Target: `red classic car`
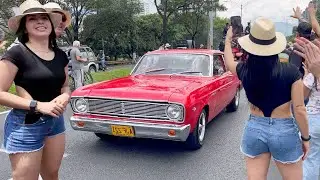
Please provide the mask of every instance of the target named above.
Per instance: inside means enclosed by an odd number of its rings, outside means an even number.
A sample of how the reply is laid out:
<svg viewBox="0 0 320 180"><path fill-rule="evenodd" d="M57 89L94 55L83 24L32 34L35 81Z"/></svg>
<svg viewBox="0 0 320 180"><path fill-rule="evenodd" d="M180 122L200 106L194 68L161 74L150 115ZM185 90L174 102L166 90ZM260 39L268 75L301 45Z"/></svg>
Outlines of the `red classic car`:
<svg viewBox="0 0 320 180"><path fill-rule="evenodd" d="M239 105L240 91L240 80L224 67L223 53L219 51L202 49L192 50L176 50L159 50L147 53L142 57L133 69L129 76L108 81L100 82L82 87L73 92L71 100L71 106L74 112L70 120L72 128L76 130L94 132L99 138L106 139L114 136L161 139L179 141L184 141L191 149L198 149L203 145L206 129L206 124L212 120L218 114L225 109L228 111L236 111Z"/></svg>

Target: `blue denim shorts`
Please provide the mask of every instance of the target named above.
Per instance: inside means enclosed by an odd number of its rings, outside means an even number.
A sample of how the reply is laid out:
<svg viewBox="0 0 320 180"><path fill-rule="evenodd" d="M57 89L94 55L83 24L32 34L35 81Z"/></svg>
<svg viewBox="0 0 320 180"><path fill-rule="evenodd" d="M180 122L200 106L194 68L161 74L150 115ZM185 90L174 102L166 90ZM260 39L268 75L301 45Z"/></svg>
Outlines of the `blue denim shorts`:
<svg viewBox="0 0 320 180"><path fill-rule="evenodd" d="M8 113L4 127L4 147L5 151L9 154L22 153L32 152L37 151L43 148L45 139L51 137L58 135L65 132L65 128L63 115L57 118L52 117L50 116L44 115L36 122L32 124L25 124L24 122L27 112L28 111L23 110L13 109Z"/></svg>
<svg viewBox="0 0 320 180"><path fill-rule="evenodd" d="M241 145L241 150L247 157L254 158L264 153L271 153L273 159L281 163L288 164L299 162L303 155L302 142L299 133L299 131L294 118L280 119L274 118L262 117L251 115L250 116L245 127Z"/></svg>

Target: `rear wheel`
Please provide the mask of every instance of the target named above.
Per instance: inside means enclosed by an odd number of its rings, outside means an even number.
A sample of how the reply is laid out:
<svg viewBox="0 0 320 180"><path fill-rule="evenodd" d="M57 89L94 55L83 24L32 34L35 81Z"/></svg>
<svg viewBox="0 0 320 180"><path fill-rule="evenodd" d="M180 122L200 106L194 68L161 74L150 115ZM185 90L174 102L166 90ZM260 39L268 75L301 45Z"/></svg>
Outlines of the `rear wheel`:
<svg viewBox="0 0 320 180"><path fill-rule="evenodd" d="M237 111L238 107L239 107L240 99L240 88L238 88L235 96L231 102L226 108L227 112L233 112Z"/></svg>
<svg viewBox="0 0 320 180"><path fill-rule="evenodd" d="M97 72L96 67L94 65L90 65L89 70L90 74L91 73Z"/></svg>
<svg viewBox="0 0 320 180"><path fill-rule="evenodd" d="M196 150L201 148L203 144L205 137L206 128L207 120L207 112L203 109L199 117L196 128L194 130L189 136L186 143L188 148L192 150Z"/></svg>

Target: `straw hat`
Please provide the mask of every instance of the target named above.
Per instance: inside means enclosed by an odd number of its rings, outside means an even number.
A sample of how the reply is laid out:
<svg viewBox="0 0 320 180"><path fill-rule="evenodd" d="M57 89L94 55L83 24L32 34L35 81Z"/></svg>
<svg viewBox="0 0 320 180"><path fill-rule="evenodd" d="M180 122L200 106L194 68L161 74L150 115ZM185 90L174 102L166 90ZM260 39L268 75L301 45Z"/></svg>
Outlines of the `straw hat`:
<svg viewBox="0 0 320 180"><path fill-rule="evenodd" d="M45 3L44 7L47 11L51 12L55 11L63 13L66 17L66 27L70 26L71 24L71 14L67 11L63 10L60 5L54 2L50 2L46 4Z"/></svg>
<svg viewBox="0 0 320 180"><path fill-rule="evenodd" d="M52 28L56 28L60 23L62 18L61 19L61 15L52 13L50 13L47 11L46 11L44 7L39 1L35 0L25 0L19 7L19 14L9 19L8 24L9 29L15 33L16 33L20 25L20 22L23 17L27 15L34 14L44 14L42 13L48 14L52 22L54 27Z"/></svg>
<svg viewBox="0 0 320 180"><path fill-rule="evenodd" d="M238 41L241 47L246 51L252 54L260 56L270 56L275 55L280 53L286 48L286 44L287 44L286 38L282 33L278 32L275 31L275 26L273 22L269 19L265 18L258 18L253 24L250 31L250 34L245 36L238 39Z"/></svg>

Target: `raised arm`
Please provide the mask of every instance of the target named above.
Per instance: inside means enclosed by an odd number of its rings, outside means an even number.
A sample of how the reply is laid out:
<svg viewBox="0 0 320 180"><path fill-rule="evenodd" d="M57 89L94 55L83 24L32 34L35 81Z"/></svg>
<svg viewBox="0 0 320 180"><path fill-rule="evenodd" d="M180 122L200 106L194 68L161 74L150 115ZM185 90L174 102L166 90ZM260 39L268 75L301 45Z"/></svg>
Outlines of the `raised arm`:
<svg viewBox="0 0 320 180"><path fill-rule="evenodd" d="M317 19L316 15L317 9L316 11L315 6L311 1L309 4L308 10L310 17L310 19L313 31L315 32L318 37L320 37L320 26Z"/></svg>
<svg viewBox="0 0 320 180"><path fill-rule="evenodd" d="M230 27L227 33L225 40L225 52L224 50L225 58L225 62L227 69L228 70L232 72L233 74L237 75L236 71L236 67L238 63L234 61L234 57L232 51L232 46L231 48L232 43L232 39L233 35L232 27Z"/></svg>

